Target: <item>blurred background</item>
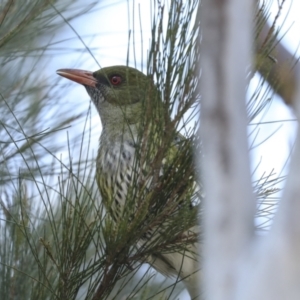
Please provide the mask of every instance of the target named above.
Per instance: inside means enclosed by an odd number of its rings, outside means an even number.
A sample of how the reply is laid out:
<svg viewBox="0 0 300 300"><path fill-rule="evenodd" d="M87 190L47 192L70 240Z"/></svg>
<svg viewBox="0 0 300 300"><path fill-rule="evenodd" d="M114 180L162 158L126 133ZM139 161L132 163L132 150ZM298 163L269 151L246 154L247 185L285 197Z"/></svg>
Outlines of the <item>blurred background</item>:
<svg viewBox="0 0 300 300"><path fill-rule="evenodd" d="M147 73L147 59L151 41L151 27L155 14L152 9L154 1L111 0L93 1L86 0L68 1L22 1L16 2L7 0L0 2L0 94L1 108L0 131L0 190L2 209L0 223L2 234L7 243L1 248L0 299L20 299L14 288L9 288L7 281L19 287L19 283L11 279L15 276L2 266L13 265L12 271L27 258L16 256L17 251L27 240L18 239L18 233L8 226L9 221L16 224L20 221L34 227L34 222L38 222L43 210L58 201L55 197L59 179L71 170L77 174L86 174L82 177L88 180L93 177L93 159L96 155L101 128L100 120L84 88L57 75L56 70L62 68L74 68L94 71L106 66L127 64ZM288 160L294 144L295 132L297 125L290 110L262 79L256 72L249 83L248 98L259 102L261 98L268 100L261 112L250 122L248 131L254 183L270 180L270 186L278 191L274 199L280 195L280 190L284 185L284 176L288 169ZM294 56L299 57L300 5L297 1L286 0L275 24L280 29L279 38ZM282 2L267 0L269 21L274 21ZM169 299L190 299L180 285ZM165 281L164 276L158 275L152 281L150 290L157 289L162 281L167 286L171 281ZM29 206L27 218L22 214L16 204L21 198L23 207ZM257 223L262 224L269 219L270 211L260 214ZM143 266L136 276L140 278L148 266ZM125 291L118 299L127 299ZM84 299L84 290L77 298ZM42 200L41 194L48 195ZM15 214L13 219L10 214ZM13 239L7 242L13 235Z"/></svg>

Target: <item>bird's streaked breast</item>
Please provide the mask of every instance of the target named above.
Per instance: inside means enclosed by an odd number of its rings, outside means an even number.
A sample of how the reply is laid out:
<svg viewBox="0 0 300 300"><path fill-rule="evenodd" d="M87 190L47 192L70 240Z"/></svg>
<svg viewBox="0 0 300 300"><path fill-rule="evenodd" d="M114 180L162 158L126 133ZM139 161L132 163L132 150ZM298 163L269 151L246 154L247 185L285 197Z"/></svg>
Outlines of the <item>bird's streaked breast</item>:
<svg viewBox="0 0 300 300"><path fill-rule="evenodd" d="M132 184L133 176L133 169L135 149L131 143L124 142L123 144L119 143L108 145L101 145L99 151L97 161L97 171L98 183L102 198L106 207L111 213L114 219L116 220L120 217L124 207L128 191Z"/></svg>

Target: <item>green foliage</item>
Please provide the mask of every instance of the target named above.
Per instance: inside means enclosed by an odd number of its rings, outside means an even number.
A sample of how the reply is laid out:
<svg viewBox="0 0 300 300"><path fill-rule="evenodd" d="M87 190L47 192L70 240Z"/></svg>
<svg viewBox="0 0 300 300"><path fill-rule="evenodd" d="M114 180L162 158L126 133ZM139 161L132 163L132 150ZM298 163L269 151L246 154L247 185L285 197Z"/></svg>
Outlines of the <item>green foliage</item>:
<svg viewBox="0 0 300 300"><path fill-rule="evenodd" d="M154 157L152 152L144 151L140 161L151 159L154 167L148 176L156 176L154 189L147 197L141 192L138 197L144 198L132 222L125 218L116 227L106 214L96 185L94 156L89 149L91 137L90 113L74 114L61 101L63 95L56 82L42 76L40 70L48 66L42 58L52 46L52 38L66 22L89 11L93 6L71 1L25 1L7 1L0 5L0 97L1 109L0 132L0 299L24 299L175 299L182 287L178 279L163 279L141 263L147 262L147 256L154 253L176 251L195 241L195 236L188 237L179 235L196 222L197 210L182 209L181 214L175 214L176 209L165 201L173 197L197 199L193 185L195 180L191 146L197 143L195 136L199 125L198 117L200 98L198 87L198 75L200 22L196 13L199 1L170 1L169 6L158 1L152 2L152 39L148 56L147 73L159 89L164 105L165 139L159 141L159 150ZM279 181L263 175L256 187L259 198L264 205L258 215L263 216L274 207L274 201L269 203L269 197L274 191L272 186ZM159 238L149 241L139 248L137 242L149 228L156 228L161 221L169 218L170 210L173 218L169 225ZM84 129L73 140L66 142L65 134L62 140L61 135L73 122L82 122ZM249 103L249 115L254 116L263 108L268 98L258 104L258 90ZM182 135L179 142L180 151L170 154L174 138L179 131ZM172 162L162 178L158 178L158 171L161 167L168 168L162 161L166 156ZM63 160L57 153L68 147L68 161ZM141 149L152 149L148 140L141 140ZM182 174L186 174L184 181L188 188L182 192ZM79 153L73 153L74 142L79 147ZM144 126L149 126L146 114ZM153 214L148 213L150 206L153 210ZM63 20L58 12L65 15ZM149 142L156 143L155 138Z"/></svg>

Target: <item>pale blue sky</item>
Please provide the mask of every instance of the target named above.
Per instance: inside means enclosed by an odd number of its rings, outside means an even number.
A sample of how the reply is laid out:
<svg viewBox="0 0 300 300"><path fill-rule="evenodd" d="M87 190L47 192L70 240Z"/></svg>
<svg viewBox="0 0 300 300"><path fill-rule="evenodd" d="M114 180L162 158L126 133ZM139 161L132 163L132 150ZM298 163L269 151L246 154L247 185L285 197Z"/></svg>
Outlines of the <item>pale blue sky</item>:
<svg viewBox="0 0 300 300"><path fill-rule="evenodd" d="M277 175L285 164L287 158L293 145L296 126L296 122L282 122L278 123L261 125L258 141L263 140L269 135L276 130L279 130L255 151L255 156L252 156L254 161L254 166L261 160L260 171L257 173L268 172L274 168ZM299 56L300 52L298 48L300 40L300 3L297 1L287 0L281 13L278 19L278 25L283 27L280 32L283 37L283 42L291 52ZM269 121L295 119L290 109L283 103L279 97L274 97L274 100L262 121ZM271 19L274 18L278 10L278 1L274 0L271 13ZM257 82L257 78L254 78L252 83L254 87ZM259 118L254 121L260 121L260 116Z"/></svg>

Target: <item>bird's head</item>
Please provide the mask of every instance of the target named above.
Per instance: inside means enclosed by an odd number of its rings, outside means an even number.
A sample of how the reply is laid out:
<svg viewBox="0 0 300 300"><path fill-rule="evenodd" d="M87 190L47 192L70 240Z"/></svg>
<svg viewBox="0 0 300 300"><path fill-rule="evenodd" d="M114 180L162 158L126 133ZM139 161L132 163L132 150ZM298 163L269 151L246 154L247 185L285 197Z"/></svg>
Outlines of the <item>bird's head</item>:
<svg viewBox="0 0 300 300"><path fill-rule="evenodd" d="M151 79L141 72L133 68L125 66L113 66L100 69L95 72L86 71L74 69L61 69L57 71L58 74L80 84L84 85L99 113L102 122L103 128L108 127L112 130L120 130L120 127L126 125L134 125L139 123L145 114L145 110L151 100L150 106L156 107L160 101L157 90L154 86Z"/></svg>

